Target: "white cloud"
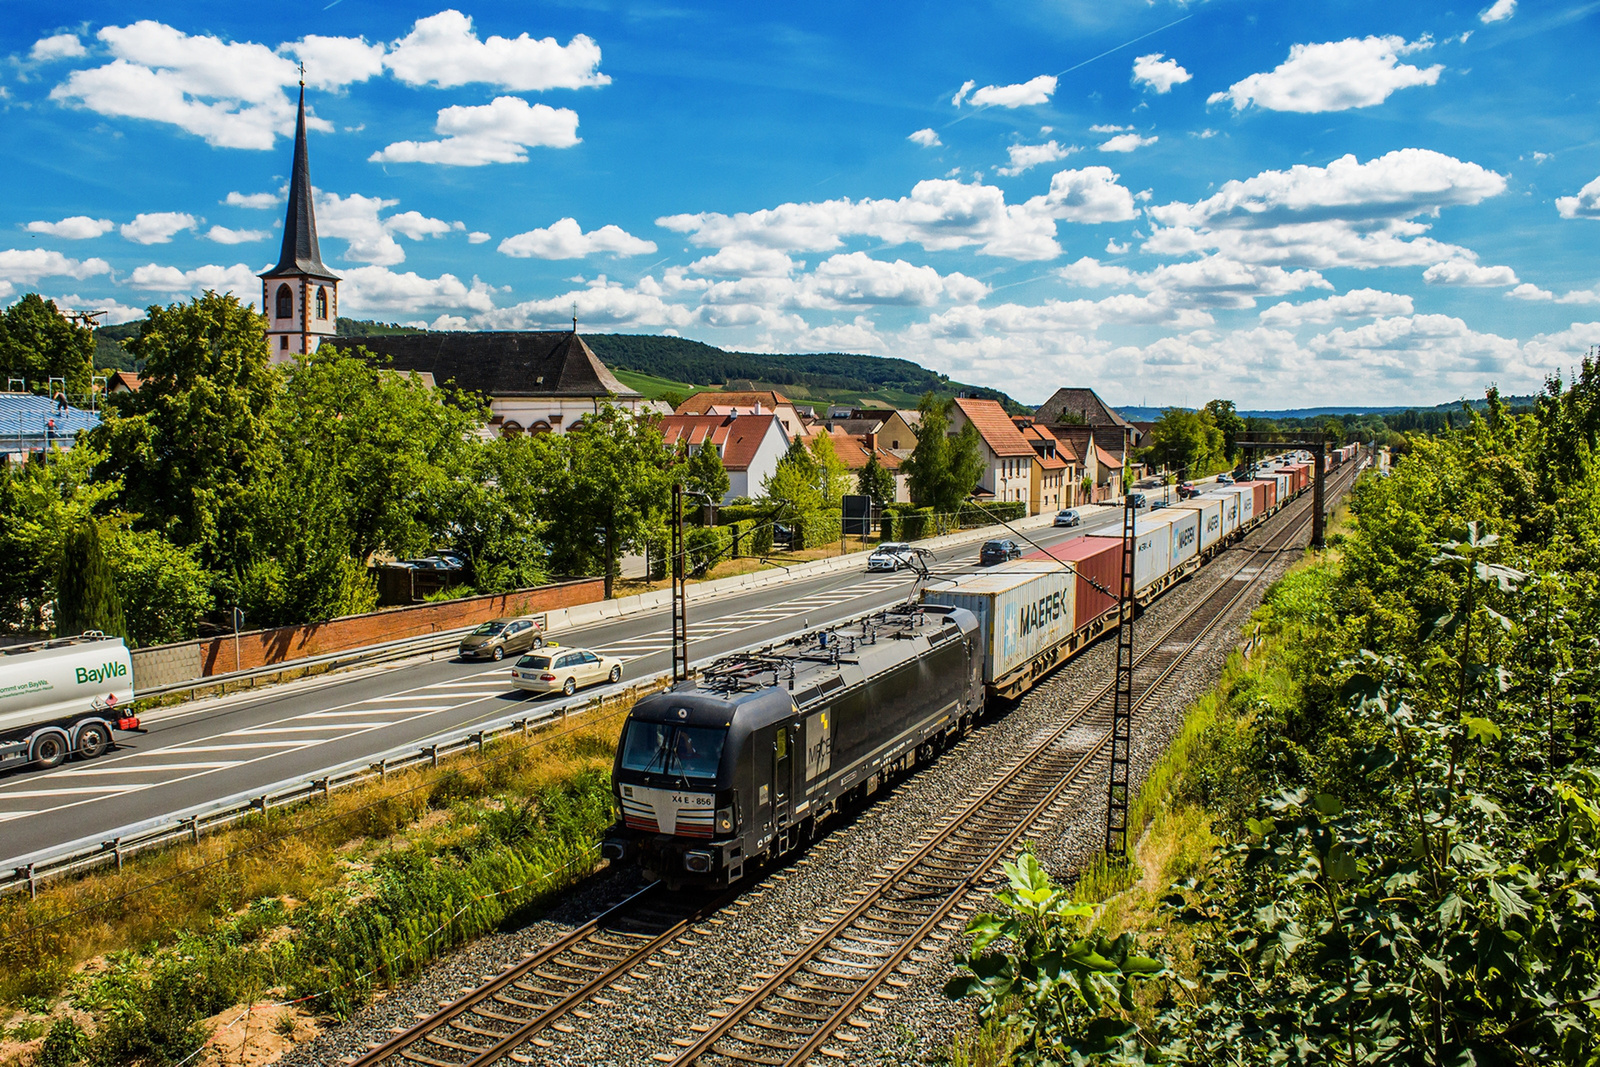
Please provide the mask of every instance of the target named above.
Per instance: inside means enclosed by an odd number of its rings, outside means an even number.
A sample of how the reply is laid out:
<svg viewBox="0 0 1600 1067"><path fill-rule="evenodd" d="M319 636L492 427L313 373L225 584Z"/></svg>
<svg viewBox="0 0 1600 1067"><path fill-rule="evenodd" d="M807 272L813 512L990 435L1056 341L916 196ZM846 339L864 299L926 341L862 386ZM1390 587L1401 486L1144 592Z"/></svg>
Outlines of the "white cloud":
<svg viewBox="0 0 1600 1067"><path fill-rule="evenodd" d="M1047 103L1057 88L1057 78L1052 75L1040 75L1024 83L999 86L987 85L972 92L969 102L975 106L994 106L1012 109L1023 106Z"/></svg>
<svg viewBox="0 0 1600 1067"><path fill-rule="evenodd" d="M778 250L750 245L730 245L710 256L704 257L690 264L688 270L700 274L733 278L754 277L788 277L795 269L796 263L791 257Z"/></svg>
<svg viewBox="0 0 1600 1067"><path fill-rule="evenodd" d="M1506 293L1507 297L1528 301L1551 302L1562 304L1593 304L1600 303L1600 287L1588 289L1572 290L1559 297L1552 292L1524 282Z"/></svg>
<svg viewBox="0 0 1600 1067"><path fill-rule="evenodd" d="M191 214L180 212L139 213L131 222L123 224L119 229L121 236L127 240L144 245L169 243L176 233L186 230L193 230L197 224L196 218Z"/></svg>
<svg viewBox="0 0 1600 1067"><path fill-rule="evenodd" d="M1132 71L1132 83L1147 85L1159 94L1168 93L1176 85L1191 81L1192 75L1175 60L1165 59L1161 53L1138 56L1134 61Z"/></svg>
<svg viewBox="0 0 1600 1067"><path fill-rule="evenodd" d="M252 209L271 209L283 201L284 197L277 193L266 192L251 194L243 194L236 191L230 191L222 203L227 205Z"/></svg>
<svg viewBox="0 0 1600 1067"><path fill-rule="evenodd" d="M1517 6L1517 0L1496 0L1493 4L1479 13L1479 18L1482 23L1487 24L1507 20L1512 17Z"/></svg>
<svg viewBox="0 0 1600 1067"><path fill-rule="evenodd" d="M386 62L395 75L409 84L451 87L483 82L513 91L541 91L556 88L570 89L608 85L611 79L598 71L602 52L594 40L579 33L563 47L554 38L532 39L526 32L514 39L494 35L480 41L469 17L455 10L448 10L417 20L409 34L393 43Z"/></svg>
<svg viewBox="0 0 1600 1067"><path fill-rule="evenodd" d="M429 279L410 271L402 273L392 271L380 265L353 268L344 273L340 295L341 309L357 314L407 312L446 308L465 309L485 314L493 310L494 288L474 277L469 284L448 273Z"/></svg>
<svg viewBox="0 0 1600 1067"><path fill-rule="evenodd" d="M1219 256L1209 256L1197 261L1162 265L1149 272L1135 276L1137 285L1162 297L1169 304L1224 309L1244 309L1254 307L1257 299L1277 297L1308 288L1332 289L1332 285L1315 270L1286 271L1282 267L1243 263Z"/></svg>
<svg viewBox="0 0 1600 1067"><path fill-rule="evenodd" d="M1567 219L1577 219L1581 218L1600 219L1600 176L1582 187L1577 196L1561 197L1556 200L1557 210L1561 217Z"/></svg>
<svg viewBox="0 0 1600 1067"><path fill-rule="evenodd" d="M1131 152L1141 147L1154 143L1158 140L1158 136L1142 137L1136 133L1131 132L1114 136L1101 144L1098 149L1103 152Z"/></svg>
<svg viewBox="0 0 1600 1067"><path fill-rule="evenodd" d="M585 233L574 218L562 218L548 227L529 231L506 238L497 246L500 253L517 258L570 259L605 253L621 256L651 253L657 250L655 243L632 235L615 225L609 224Z"/></svg>
<svg viewBox="0 0 1600 1067"><path fill-rule="evenodd" d="M40 249L24 250L0 250L0 281L32 286L44 277L69 277L80 280L92 276L110 273L110 266L104 259L92 258L81 261L67 257L56 251Z"/></svg>
<svg viewBox="0 0 1600 1067"><path fill-rule="evenodd" d="M471 244L481 244L491 240L491 234L481 231L473 231L468 234L468 242Z"/></svg>
<svg viewBox="0 0 1600 1067"><path fill-rule="evenodd" d="M438 141L398 141L369 156L371 162L416 162L463 166L527 162L526 147L570 147L577 144L578 115L570 109L528 103L519 97L503 96L481 106L452 106L439 111L434 131L446 136Z"/></svg>
<svg viewBox="0 0 1600 1067"><path fill-rule="evenodd" d="M262 241L273 235L270 230L233 229L219 225L214 225L204 234L205 238L214 242L229 245Z"/></svg>
<svg viewBox="0 0 1600 1067"><path fill-rule="evenodd" d="M1125 221L1136 217L1132 193L1118 183L1120 176L1104 166L1090 166L1082 168L1058 171L1052 178L1049 191L1042 196L1029 199L1024 208L1061 220L1079 223L1098 223L1112 221Z"/></svg>
<svg viewBox="0 0 1600 1067"><path fill-rule="evenodd" d="M398 200L352 194L341 198L339 194L317 190L315 206L320 237L343 239L349 243L343 259L388 267L404 261L405 252L379 217L379 212L397 204Z"/></svg>
<svg viewBox="0 0 1600 1067"><path fill-rule="evenodd" d="M907 139L923 147L933 147L943 145L937 133L931 128L925 128L914 131Z"/></svg>
<svg viewBox="0 0 1600 1067"><path fill-rule="evenodd" d="M952 106L960 107L968 93L975 87L976 82L970 79L965 81L957 92L952 98L951 102Z"/></svg>
<svg viewBox="0 0 1600 1067"><path fill-rule="evenodd" d="M439 219L432 218L413 210L389 216L383 220L383 226L392 233L397 233L413 240L420 240L432 236L442 236L459 227Z"/></svg>
<svg viewBox="0 0 1600 1067"><path fill-rule="evenodd" d="M305 64L305 77L308 86L314 89L331 90L366 81L381 74L384 68L385 47L380 43L370 44L361 38L334 37L309 35L298 41L281 45L277 51L290 53Z"/></svg>
<svg viewBox="0 0 1600 1067"><path fill-rule="evenodd" d="M1472 205L1505 191L1505 177L1481 167L1427 149L1400 149L1362 164L1349 154L1323 167L1298 165L1285 171L1266 171L1248 180L1227 182L1215 195L1194 204L1172 203L1147 209L1157 226L1143 250L1158 255L1191 254L1214 250L1232 259L1249 262L1296 263L1311 267L1425 266L1451 259L1475 260L1472 251L1424 237L1428 225L1413 220L1416 215L1435 215L1444 207Z"/></svg>
<svg viewBox="0 0 1600 1067"><path fill-rule="evenodd" d="M682 328L696 322L696 314L689 309L663 300L658 282L646 276L636 288L628 288L600 277L585 287L552 298L527 301L480 315L477 324L486 328L508 329L570 325L574 304L581 323L587 328Z"/></svg>
<svg viewBox="0 0 1600 1067"><path fill-rule="evenodd" d="M1135 127L1111 124L1095 124L1090 127L1091 132L1102 134L1116 133L1133 129Z"/></svg>
<svg viewBox="0 0 1600 1067"><path fill-rule="evenodd" d="M1305 324L1319 324L1331 322L1336 318L1373 318L1383 316L1410 315L1414 312L1413 300L1409 295L1392 293L1369 288L1362 288L1334 296L1298 303L1280 303L1265 309L1259 314L1263 325L1293 329Z"/></svg>
<svg viewBox="0 0 1600 1067"><path fill-rule="evenodd" d="M1423 274L1424 281L1430 284L1438 284L1477 287L1516 286L1519 280L1510 266L1483 266L1469 260L1452 259L1431 266Z"/></svg>
<svg viewBox="0 0 1600 1067"><path fill-rule="evenodd" d="M1134 272L1125 267L1105 264L1091 257L1082 257L1078 261L1054 271L1057 276L1069 284L1085 288L1122 287L1132 285L1136 276Z"/></svg>
<svg viewBox="0 0 1600 1067"><path fill-rule="evenodd" d="M1505 294L1508 298L1531 301L1550 301L1554 299L1553 292L1541 288L1531 283L1521 283Z"/></svg>
<svg viewBox="0 0 1600 1067"><path fill-rule="evenodd" d="M61 33L36 40L30 51L29 58L37 63L84 56L86 51L78 35L73 33Z"/></svg>
<svg viewBox="0 0 1600 1067"><path fill-rule="evenodd" d="M241 262L230 266L206 265L187 271L178 268L151 263L135 268L127 282L135 288L177 294L197 294L204 290L213 290L219 293L233 292L246 300L259 294L261 284L255 269Z"/></svg>
<svg viewBox="0 0 1600 1067"><path fill-rule="evenodd" d="M981 299L989 294L988 286L959 272L942 276L933 267L913 265L903 260L888 262L873 259L862 251L833 256L821 263L805 281L811 292L835 304L889 304L931 306L945 299L968 303Z"/></svg>
<svg viewBox="0 0 1600 1067"><path fill-rule="evenodd" d="M1037 165L1059 161L1076 150L1076 146L1061 146L1054 139L1043 144L1034 145L1024 144L1015 144L1008 146L1009 166L997 168L997 173L1008 176L1015 176Z"/></svg>
<svg viewBox="0 0 1600 1067"><path fill-rule="evenodd" d="M31 221L25 227L28 232L44 234L68 240L82 240L100 237L111 230L114 226L113 221L106 219L96 219L81 215L64 218L56 222L42 221Z"/></svg>
<svg viewBox="0 0 1600 1067"><path fill-rule="evenodd" d="M1433 47L1428 37L1409 43L1399 36L1381 37L1349 38L1342 41L1291 46L1289 58L1271 72L1253 74L1208 98L1208 103L1231 101L1234 111L1242 111L1252 103L1269 110L1309 113L1335 111L1373 106L1386 100L1393 92L1406 87L1437 84L1443 65L1423 69L1399 62L1399 57Z"/></svg>
<svg viewBox="0 0 1600 1067"><path fill-rule="evenodd" d="M1107 245L1105 250L1107 254L1114 255L1122 255L1129 251L1130 244L1126 242L1120 244L1113 238L1108 240Z"/></svg>
<svg viewBox="0 0 1600 1067"><path fill-rule="evenodd" d="M97 298L90 298L77 294L62 294L45 297L52 300L61 309L87 309L102 313L102 317L98 321L100 325L117 325L141 319L146 316L146 309L119 304L115 299Z"/></svg>

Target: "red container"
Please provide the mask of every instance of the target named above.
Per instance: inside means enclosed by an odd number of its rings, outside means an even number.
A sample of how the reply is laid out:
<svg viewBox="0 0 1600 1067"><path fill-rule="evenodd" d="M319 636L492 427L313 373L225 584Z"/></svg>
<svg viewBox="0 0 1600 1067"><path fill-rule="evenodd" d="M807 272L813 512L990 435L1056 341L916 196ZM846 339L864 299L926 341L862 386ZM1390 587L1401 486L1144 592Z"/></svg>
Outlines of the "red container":
<svg viewBox="0 0 1600 1067"><path fill-rule="evenodd" d="M1091 584L1090 579L1106 590L1118 591L1121 581L1121 558L1122 542L1120 537L1085 536L1026 555L1025 559L1051 558L1074 565L1078 575L1075 602L1076 607L1074 629L1080 629L1093 619L1115 606L1116 600Z"/></svg>
<svg viewBox="0 0 1600 1067"><path fill-rule="evenodd" d="M1249 486L1254 492L1254 503L1253 518L1259 522L1275 504L1277 483L1273 481L1261 480L1252 480L1235 483L1238 485Z"/></svg>

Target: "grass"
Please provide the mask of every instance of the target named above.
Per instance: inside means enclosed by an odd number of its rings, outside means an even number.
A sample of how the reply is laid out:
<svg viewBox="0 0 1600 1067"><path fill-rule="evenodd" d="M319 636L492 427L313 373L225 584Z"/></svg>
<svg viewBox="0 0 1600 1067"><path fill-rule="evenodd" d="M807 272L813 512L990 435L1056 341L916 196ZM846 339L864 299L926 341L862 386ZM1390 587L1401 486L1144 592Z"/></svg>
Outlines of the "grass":
<svg viewBox="0 0 1600 1067"><path fill-rule="evenodd" d="M502 926L519 925L561 890L589 874L597 864L596 840L612 822L609 770L627 703L618 702L583 718L431 767L402 773L203 838L199 844L136 858L124 868L45 885L36 899L0 898L0 1026L12 1040L34 1040L55 1028L55 1063L177 1062L206 1039L204 1021L238 1005L295 1002L340 1017L451 948Z"/></svg>
<svg viewBox="0 0 1600 1067"><path fill-rule="evenodd" d="M613 368L612 372L622 384L644 395L647 399L656 400L674 394L680 398L686 398L695 393L704 389L717 387L698 386L638 372Z"/></svg>

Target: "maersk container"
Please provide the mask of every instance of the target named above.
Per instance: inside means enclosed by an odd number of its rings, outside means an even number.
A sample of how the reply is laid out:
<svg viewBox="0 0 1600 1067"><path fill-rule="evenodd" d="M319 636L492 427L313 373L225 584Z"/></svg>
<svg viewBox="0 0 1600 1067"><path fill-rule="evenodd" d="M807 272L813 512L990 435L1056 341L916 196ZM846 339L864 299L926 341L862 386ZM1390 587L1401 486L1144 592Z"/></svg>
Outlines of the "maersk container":
<svg viewBox="0 0 1600 1067"><path fill-rule="evenodd" d="M1261 478L1237 483L1240 487L1250 489L1252 494L1252 506L1249 521L1254 522L1263 518L1275 507L1275 494L1276 482Z"/></svg>
<svg viewBox="0 0 1600 1067"><path fill-rule="evenodd" d="M1076 630L1075 595L1079 579L1074 569L1049 560L1018 560L973 577L936 583L923 590L922 603L965 608L978 617L981 647L985 649L985 682L994 683L1029 663L1036 656L1067 639Z"/></svg>
<svg viewBox="0 0 1600 1067"><path fill-rule="evenodd" d="M1253 493L1247 488L1242 488L1237 485L1229 485L1206 491L1202 496L1216 499L1221 506L1222 536L1227 538L1237 532L1241 523L1248 523L1248 512L1253 502Z"/></svg>
<svg viewBox="0 0 1600 1067"><path fill-rule="evenodd" d="M1199 495L1178 503L1174 507L1179 510L1190 510L1198 513L1199 551L1206 552L1224 536L1223 502L1216 498Z"/></svg>
<svg viewBox="0 0 1600 1067"><path fill-rule="evenodd" d="M1199 516L1197 512L1187 509L1180 509L1174 506L1165 509L1142 520L1139 532L1143 533L1146 528L1155 536L1166 536L1168 547L1164 567L1149 580L1154 582L1167 572L1195 558L1200 551L1199 538Z"/></svg>
<svg viewBox="0 0 1600 1067"><path fill-rule="evenodd" d="M1084 536L1024 556L1025 560L1055 559L1071 566L1079 575L1075 595L1075 628L1080 629L1116 606L1120 594L1122 547L1121 537Z"/></svg>

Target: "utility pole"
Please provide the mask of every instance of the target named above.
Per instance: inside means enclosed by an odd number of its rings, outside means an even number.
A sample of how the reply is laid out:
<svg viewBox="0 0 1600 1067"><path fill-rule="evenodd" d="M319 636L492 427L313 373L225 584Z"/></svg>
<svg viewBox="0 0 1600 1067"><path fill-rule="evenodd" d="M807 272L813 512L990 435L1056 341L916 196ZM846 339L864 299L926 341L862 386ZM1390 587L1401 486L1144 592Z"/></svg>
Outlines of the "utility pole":
<svg viewBox="0 0 1600 1067"><path fill-rule="evenodd" d="M1135 600L1136 511L1133 493L1125 485L1122 560L1116 670L1112 726L1105 849L1109 857L1125 858L1127 853L1130 780L1131 730L1133 707L1133 619Z"/></svg>
<svg viewBox="0 0 1600 1067"><path fill-rule="evenodd" d="M675 682L687 681L688 677L688 645L686 603L686 581L687 573L685 548L683 504L683 485L675 482L672 489L673 524L672 545L672 622L673 678Z"/></svg>

